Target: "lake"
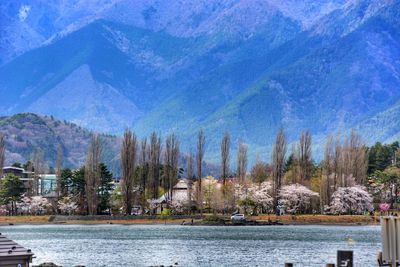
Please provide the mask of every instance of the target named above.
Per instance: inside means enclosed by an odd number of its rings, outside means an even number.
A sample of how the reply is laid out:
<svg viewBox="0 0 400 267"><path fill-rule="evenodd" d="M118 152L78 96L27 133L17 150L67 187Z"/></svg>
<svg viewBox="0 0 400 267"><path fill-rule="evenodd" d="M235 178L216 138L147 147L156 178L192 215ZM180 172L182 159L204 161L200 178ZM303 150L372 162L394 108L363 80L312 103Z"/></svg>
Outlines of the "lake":
<svg viewBox="0 0 400 267"><path fill-rule="evenodd" d="M379 226L214 226L144 225L117 225L41 225L1 226L0 232L24 246L31 249L35 254L34 264L50 261L65 266L72 266L80 264L87 266L148 266L161 265L168 266L176 263L180 266L283 266L285 262L294 262L296 266L323 266L327 263L335 263L336 251L340 249L350 249L354 250L356 266L376 266L376 253L381 250Z"/></svg>

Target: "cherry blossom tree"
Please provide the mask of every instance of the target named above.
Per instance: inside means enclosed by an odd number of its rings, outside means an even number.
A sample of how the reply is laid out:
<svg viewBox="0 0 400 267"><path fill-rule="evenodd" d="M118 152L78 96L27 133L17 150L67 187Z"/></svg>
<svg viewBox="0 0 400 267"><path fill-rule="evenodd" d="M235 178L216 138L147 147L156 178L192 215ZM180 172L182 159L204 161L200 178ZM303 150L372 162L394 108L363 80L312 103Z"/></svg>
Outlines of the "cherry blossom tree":
<svg viewBox="0 0 400 267"><path fill-rule="evenodd" d="M252 208L254 213L261 213L268 212L272 211L273 203L273 197L271 196L272 190L272 184L266 181L259 184L255 183L247 184L248 185L240 184L235 184L235 195L239 208L244 209L246 213L248 207Z"/></svg>
<svg viewBox="0 0 400 267"><path fill-rule="evenodd" d="M17 207L20 213L26 214L39 215L48 213L51 210L52 206L50 202L45 198L41 196L36 196L30 197L24 196L21 200L21 201L17 203Z"/></svg>
<svg viewBox="0 0 400 267"><path fill-rule="evenodd" d="M63 214L70 215L74 213L77 210L78 206L77 202L74 201L72 197L68 196L66 197L64 197L58 201L58 208L61 212Z"/></svg>
<svg viewBox="0 0 400 267"><path fill-rule="evenodd" d="M0 215L3 216L8 214L8 212L7 205L0 205Z"/></svg>
<svg viewBox="0 0 400 267"><path fill-rule="evenodd" d="M180 199L174 199L176 200L171 200L169 203L169 207L170 207L173 214L182 214L186 211L187 205L187 201L184 201Z"/></svg>
<svg viewBox="0 0 400 267"><path fill-rule="evenodd" d="M290 185L283 186L279 192L278 196L284 205L287 212L295 214L296 213L303 213L309 211L311 208L312 199L319 197L319 194L313 191L302 185L298 184L292 184Z"/></svg>
<svg viewBox="0 0 400 267"><path fill-rule="evenodd" d="M273 210L273 197L271 196L272 188L272 184L269 182L262 182L261 184L257 185L253 185L253 186L249 188L251 198L254 202L258 213L269 212Z"/></svg>
<svg viewBox="0 0 400 267"><path fill-rule="evenodd" d="M373 211L373 199L371 195L366 191L365 187L357 185L350 187L340 187L332 194L332 198L330 208L330 212L337 214L362 214L367 211Z"/></svg>

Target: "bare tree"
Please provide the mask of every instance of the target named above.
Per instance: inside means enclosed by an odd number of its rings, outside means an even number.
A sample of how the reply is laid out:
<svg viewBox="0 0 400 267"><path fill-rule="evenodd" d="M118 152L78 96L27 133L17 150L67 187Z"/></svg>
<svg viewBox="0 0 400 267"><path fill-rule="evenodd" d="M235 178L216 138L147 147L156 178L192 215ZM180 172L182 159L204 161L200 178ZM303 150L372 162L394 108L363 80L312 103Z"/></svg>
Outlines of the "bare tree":
<svg viewBox="0 0 400 267"><path fill-rule="evenodd" d="M87 152L85 168L85 187L86 195L87 199L86 200L88 212L89 215L95 215L97 212L99 199L98 198L98 192L100 184L101 177L101 173L100 168L102 148L100 138L98 134L92 134L88 152Z"/></svg>
<svg viewBox="0 0 400 267"><path fill-rule="evenodd" d="M222 139L221 144L221 173L222 183L225 188L226 185L226 179L229 173L230 150L230 137L229 133L225 133Z"/></svg>
<svg viewBox="0 0 400 267"><path fill-rule="evenodd" d="M368 162L367 148L360 135L353 131L352 131L349 138L349 149L350 161L349 159L350 165L350 172L358 184L365 184L365 179L367 174Z"/></svg>
<svg viewBox="0 0 400 267"><path fill-rule="evenodd" d="M328 136L327 139L325 146L324 155L322 178L320 186L321 206L321 210L323 210L324 206L329 204L330 202L331 194L333 193L331 187L331 176L333 171L334 165L334 155L333 140L332 136Z"/></svg>
<svg viewBox="0 0 400 267"><path fill-rule="evenodd" d="M296 182L302 184L306 181L310 179L311 179L312 173L312 163L311 146L312 142L311 139L311 135L309 131L303 131L301 134L299 142L298 147L294 155L295 155L295 161L297 166L298 172L298 176Z"/></svg>
<svg viewBox="0 0 400 267"><path fill-rule="evenodd" d="M140 192L141 196L140 197L142 206L146 205L146 190L148 185L149 165L149 156L148 158L149 153L148 151L149 149L147 143L147 138L143 138L141 141L140 148L141 146L140 153L140 158L139 163L141 167L140 170L140 175L141 179L140 186Z"/></svg>
<svg viewBox="0 0 400 267"><path fill-rule="evenodd" d="M333 173L334 171L333 178L333 186L335 190L339 187L344 186L342 185L343 169L343 161L342 148L340 135L339 134L336 138L335 143L334 155L333 160Z"/></svg>
<svg viewBox="0 0 400 267"><path fill-rule="evenodd" d="M237 175L241 184L242 184L245 182L245 178L247 170L247 164L248 160L247 155L247 146L241 142L240 141L238 145L237 160Z"/></svg>
<svg viewBox="0 0 400 267"><path fill-rule="evenodd" d="M161 145L161 140L154 131L150 137L149 158L150 158L149 167L149 176L151 183L151 195L153 199L159 198L158 197L158 193L159 195L158 189L160 185L160 167Z"/></svg>
<svg viewBox="0 0 400 267"><path fill-rule="evenodd" d="M34 172L34 168L33 164L31 160L30 159L27 163L26 170L27 172L28 186L26 194L27 194L27 197L31 197L33 194L33 182L34 176L33 178Z"/></svg>
<svg viewBox="0 0 400 267"><path fill-rule="evenodd" d="M286 154L287 150L286 137L283 129L280 129L276 137L276 139L273 147L272 158L272 167L273 189L273 195L275 203L275 208L277 204L277 197L282 184L282 180L284 172Z"/></svg>
<svg viewBox="0 0 400 267"><path fill-rule="evenodd" d="M292 177L291 182L294 183L299 183L300 171L299 162L298 157L299 159L299 145L293 144L292 143L291 154L288 159L288 161L291 165L290 168L292 173L291 174Z"/></svg>
<svg viewBox="0 0 400 267"><path fill-rule="evenodd" d="M4 134L0 133L0 179L3 175L3 171L5 160L5 138Z"/></svg>
<svg viewBox="0 0 400 267"><path fill-rule="evenodd" d="M350 135L344 138L343 143L339 135L337 136L333 150L331 143L330 154L330 160L329 169L325 170L332 181L329 181L335 190L339 187L345 187L353 185L355 183L361 184L365 183L365 179L367 174L368 160L367 147L358 134L352 131Z"/></svg>
<svg viewBox="0 0 400 267"><path fill-rule="evenodd" d="M352 131L345 139L341 149L342 157L342 172L343 170L342 179L342 186L349 186L355 182L362 185L365 181L367 170L368 164L367 149L365 144L362 140L361 136L356 133L357 132Z"/></svg>
<svg viewBox="0 0 400 267"><path fill-rule="evenodd" d="M178 170L179 145L179 142L177 138L174 134L168 136L166 140L165 155L164 157L165 161L164 166L165 170L164 177L165 177L164 186L165 191L167 194L167 199L170 200L172 199L172 189L177 180Z"/></svg>
<svg viewBox="0 0 400 267"><path fill-rule="evenodd" d="M38 148L34 151L32 158L34 172L33 179L29 186L31 188L30 190L33 196L39 195L43 190L43 183L39 183L40 177L40 175L44 174L45 172L44 154L42 150Z"/></svg>
<svg viewBox="0 0 400 267"><path fill-rule="evenodd" d="M57 197L60 197L61 185L61 181L62 163L62 155L63 153L61 144L59 144L57 148L56 165L56 189Z"/></svg>
<svg viewBox="0 0 400 267"><path fill-rule="evenodd" d="M137 145L137 139L135 134L131 130L127 129L124 134L121 150L121 164L122 170L121 189L124 205L125 210L125 214L130 214L132 209L134 190L135 169L136 165Z"/></svg>
<svg viewBox="0 0 400 267"><path fill-rule="evenodd" d="M256 162L251 169L250 175L253 182L259 184L260 186L260 184L268 179L268 165L264 162L262 162L258 157L256 161Z"/></svg>
<svg viewBox="0 0 400 267"><path fill-rule="evenodd" d="M191 205L192 201L193 181L193 155L192 151L190 151L187 157L187 174L188 192L188 205Z"/></svg>
<svg viewBox="0 0 400 267"><path fill-rule="evenodd" d="M205 150L205 135L202 129L198 132L197 145L196 161L197 165L197 181L198 179L196 194L197 192L196 199L201 211L202 211L203 202L202 197L202 188L201 184L202 174L202 164L204 156Z"/></svg>

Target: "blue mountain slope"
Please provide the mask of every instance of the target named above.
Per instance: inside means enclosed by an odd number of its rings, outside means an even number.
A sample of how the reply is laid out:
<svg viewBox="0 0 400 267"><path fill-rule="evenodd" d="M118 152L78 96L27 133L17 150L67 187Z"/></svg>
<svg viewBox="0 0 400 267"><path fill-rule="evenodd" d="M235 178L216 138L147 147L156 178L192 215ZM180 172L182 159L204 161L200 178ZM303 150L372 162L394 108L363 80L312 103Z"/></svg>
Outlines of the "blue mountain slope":
<svg viewBox="0 0 400 267"><path fill-rule="evenodd" d="M377 121L386 121L384 117L392 118L400 98L400 3L396 1L379 1L375 0L303 2L297 5L270 0L251 5L244 1L224 1L210 9L201 3L185 3L187 10L178 6L144 2L134 7L123 1L119 4L109 1L111 8L90 17L91 5L75 25L45 45L30 51L0 66L0 115L26 111L52 115L104 132L121 133L125 127L132 126L141 137L155 131L164 134L175 132L181 137L183 149L193 148L195 133L202 127L207 133L209 159L217 159L220 139L225 131L231 132L234 144L239 139L250 144L255 158L256 150L266 155L278 127L286 127L290 141L296 139L301 130L309 129L315 134L321 148L325 134L346 131L354 127L362 131L383 125ZM388 132L370 131L365 135L367 141L390 140L399 136L400 126L391 118ZM123 15L123 8L133 17Z"/></svg>

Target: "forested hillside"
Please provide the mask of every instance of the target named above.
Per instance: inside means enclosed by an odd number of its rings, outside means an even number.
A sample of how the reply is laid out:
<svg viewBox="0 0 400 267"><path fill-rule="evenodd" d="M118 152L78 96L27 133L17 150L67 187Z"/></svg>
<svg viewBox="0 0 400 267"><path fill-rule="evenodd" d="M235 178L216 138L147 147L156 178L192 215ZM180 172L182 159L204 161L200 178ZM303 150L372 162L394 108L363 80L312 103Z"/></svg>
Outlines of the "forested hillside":
<svg viewBox="0 0 400 267"><path fill-rule="evenodd" d="M63 166L76 168L84 164L87 151L90 140L90 131L67 121L61 121L49 116L41 116L30 113L25 113L7 117L0 117L0 132L4 134L6 138L6 164L12 164L16 162L23 163L32 159L34 153L39 152L43 155L43 159L48 168L55 167L55 163L57 154L57 147L61 145L63 153ZM109 135L100 135L102 141L103 149L103 161L107 163L113 171L119 173L119 141L116 137Z"/></svg>

